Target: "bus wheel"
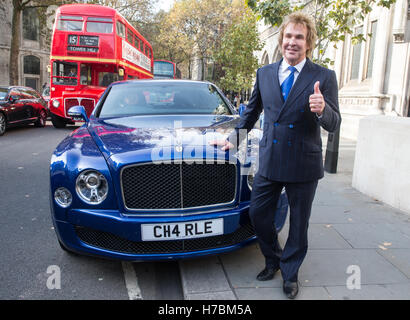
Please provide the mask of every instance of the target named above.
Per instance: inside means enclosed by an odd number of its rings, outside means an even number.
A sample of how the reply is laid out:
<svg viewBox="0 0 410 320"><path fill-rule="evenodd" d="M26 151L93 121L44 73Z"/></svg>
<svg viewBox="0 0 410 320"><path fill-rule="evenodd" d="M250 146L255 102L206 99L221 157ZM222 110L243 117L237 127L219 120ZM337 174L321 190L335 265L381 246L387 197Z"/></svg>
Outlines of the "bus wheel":
<svg viewBox="0 0 410 320"><path fill-rule="evenodd" d="M51 119L52 123L55 128L65 128L66 124L67 124L66 120L60 117L55 115L56 114L51 113Z"/></svg>

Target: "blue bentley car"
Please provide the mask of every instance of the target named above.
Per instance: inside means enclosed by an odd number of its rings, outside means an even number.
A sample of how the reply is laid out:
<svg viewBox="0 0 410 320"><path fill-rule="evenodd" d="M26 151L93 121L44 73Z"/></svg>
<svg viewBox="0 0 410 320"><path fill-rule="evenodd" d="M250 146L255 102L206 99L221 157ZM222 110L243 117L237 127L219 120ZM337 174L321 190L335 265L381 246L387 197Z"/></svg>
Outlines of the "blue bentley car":
<svg viewBox="0 0 410 320"><path fill-rule="evenodd" d="M53 222L60 246L66 251L132 261L169 259L191 257L227 252L241 247L255 240L255 234L248 214L250 197L261 130L254 128L237 150L228 152L209 144L216 139L225 139L237 124L239 116L218 88L211 83L180 80L138 80L113 83L108 87L89 118L82 106L74 106L67 112L76 120L84 120L84 125L75 130L58 145L52 156L50 170L50 201ZM288 206L284 192L278 204L275 225L280 230L285 222Z"/></svg>

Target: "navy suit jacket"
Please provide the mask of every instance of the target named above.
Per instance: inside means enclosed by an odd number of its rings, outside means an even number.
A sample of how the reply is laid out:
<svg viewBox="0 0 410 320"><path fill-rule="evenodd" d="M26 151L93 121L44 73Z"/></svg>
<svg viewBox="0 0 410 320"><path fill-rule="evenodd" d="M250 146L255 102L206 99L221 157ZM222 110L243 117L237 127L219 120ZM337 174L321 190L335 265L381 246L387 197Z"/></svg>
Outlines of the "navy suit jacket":
<svg viewBox="0 0 410 320"><path fill-rule="evenodd" d="M320 126L331 133L339 127L341 120L338 104L338 87L335 72L318 65L307 59L305 64L291 90L286 102L284 102L278 78L278 71L281 61L263 67L257 70L255 86L248 104L235 131L228 139L235 144L239 137L239 129L245 129L249 132L253 128L263 109L264 111L263 135L259 147L259 174L271 180L285 182L304 182L316 180L322 178L324 174L323 168L322 145L320 130ZM320 81L320 90L325 100L326 105L320 120L316 114L310 111L309 102L309 97L314 91L314 85L316 81Z"/></svg>

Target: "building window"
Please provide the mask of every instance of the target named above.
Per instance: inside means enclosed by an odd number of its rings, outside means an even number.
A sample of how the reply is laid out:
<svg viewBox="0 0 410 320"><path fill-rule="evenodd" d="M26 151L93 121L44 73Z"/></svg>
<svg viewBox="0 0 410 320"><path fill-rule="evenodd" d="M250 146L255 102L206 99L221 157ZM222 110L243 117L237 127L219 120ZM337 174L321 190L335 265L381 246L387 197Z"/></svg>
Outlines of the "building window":
<svg viewBox="0 0 410 320"><path fill-rule="evenodd" d="M359 77L360 64L361 54L362 43L360 42L352 46L353 47L351 69L351 74L350 79L353 80L358 79ZM363 26L356 28L356 30L355 34L358 35L363 33Z"/></svg>
<svg viewBox="0 0 410 320"><path fill-rule="evenodd" d="M24 57L24 73L27 74L40 75L40 60L38 57L30 55Z"/></svg>
<svg viewBox="0 0 410 320"><path fill-rule="evenodd" d="M264 66L269 64L269 59L268 54L266 51L263 55L262 60L262 65L264 65Z"/></svg>
<svg viewBox="0 0 410 320"><path fill-rule="evenodd" d="M376 40L377 25L377 21L373 21L371 24L371 34L369 48L369 54L368 61L367 65L366 78L372 78L373 65L374 57L375 44Z"/></svg>
<svg viewBox="0 0 410 320"><path fill-rule="evenodd" d="M38 15L37 10L36 8L25 8L23 11L23 38L27 40L38 41L39 39L39 19Z"/></svg>
<svg viewBox="0 0 410 320"><path fill-rule="evenodd" d="M30 87L36 90L38 90L38 79L36 78L26 77L25 80L25 86Z"/></svg>

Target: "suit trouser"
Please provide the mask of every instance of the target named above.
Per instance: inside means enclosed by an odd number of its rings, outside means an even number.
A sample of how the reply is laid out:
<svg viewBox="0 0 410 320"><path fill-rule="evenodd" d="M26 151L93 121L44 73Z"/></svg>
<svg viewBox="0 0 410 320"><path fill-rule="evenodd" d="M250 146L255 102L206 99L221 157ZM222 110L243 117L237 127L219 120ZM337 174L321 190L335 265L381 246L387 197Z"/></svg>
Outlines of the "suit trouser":
<svg viewBox="0 0 410 320"><path fill-rule="evenodd" d="M274 268L280 267L283 279L289 281L297 281L298 271L306 255L308 246L308 227L312 204L318 182L318 180L308 182L296 183L292 183L272 181L257 174L254 179L251 198L250 211L250 217L255 229L259 244L262 252L266 260L266 266ZM282 250L278 241L278 236L274 226L275 214L278 200L282 191L284 186L287 195L290 209L289 226L289 234L285 246Z"/></svg>

